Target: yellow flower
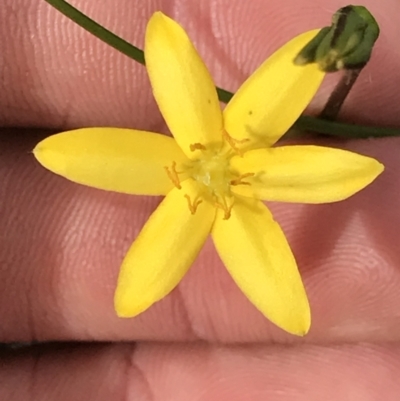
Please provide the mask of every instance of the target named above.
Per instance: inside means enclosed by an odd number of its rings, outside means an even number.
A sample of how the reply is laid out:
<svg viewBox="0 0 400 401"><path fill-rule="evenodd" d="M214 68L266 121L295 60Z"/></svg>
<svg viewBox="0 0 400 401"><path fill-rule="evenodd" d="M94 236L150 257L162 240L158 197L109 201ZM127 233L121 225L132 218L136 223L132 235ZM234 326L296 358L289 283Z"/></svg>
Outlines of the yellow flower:
<svg viewBox="0 0 400 401"><path fill-rule="evenodd" d="M167 195L149 219L123 261L115 295L115 309L119 317L134 317L171 292L186 273L210 232L220 256L234 280L251 302L276 325L293 334L304 335L310 328L310 308L294 257L283 233L262 200L315 203L339 201L369 185L384 169L376 160L343 150L314 146L293 146L271 147L291 126L315 94L324 76L315 65L296 67L291 60L318 31L304 33L290 41L269 58L243 85L222 113L220 108L214 84L206 68L185 32L178 24L158 11L151 18L146 29L145 48L146 64L155 98L174 138L143 131L113 128L90 128L71 131L49 137L37 145L33 153L44 167L75 182L106 190L139 195Z"/></svg>

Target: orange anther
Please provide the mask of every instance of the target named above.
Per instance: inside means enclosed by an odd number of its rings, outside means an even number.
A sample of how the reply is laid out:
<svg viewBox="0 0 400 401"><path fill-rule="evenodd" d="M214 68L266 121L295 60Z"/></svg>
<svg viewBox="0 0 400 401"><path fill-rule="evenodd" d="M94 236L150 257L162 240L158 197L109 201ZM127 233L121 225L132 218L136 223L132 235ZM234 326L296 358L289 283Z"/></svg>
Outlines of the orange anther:
<svg viewBox="0 0 400 401"><path fill-rule="evenodd" d="M224 211L224 220L228 220L230 218L233 205L233 202L231 205L227 205L226 200L227 199L223 198L223 203L221 203L217 201L215 201L214 205Z"/></svg>
<svg viewBox="0 0 400 401"><path fill-rule="evenodd" d="M234 179L230 181L230 184L234 186L237 185L252 185L248 182L244 182L243 179L253 176L254 176L254 173L245 173Z"/></svg>
<svg viewBox="0 0 400 401"><path fill-rule="evenodd" d="M229 135L229 133L225 130L222 131L222 136L225 140L237 154L241 156L243 155L243 151L236 145L239 145L245 143L249 141L249 139L247 138L240 140L236 139Z"/></svg>
<svg viewBox="0 0 400 401"><path fill-rule="evenodd" d="M190 195L185 194L184 197L187 199L188 203L189 209L192 215L194 215L196 212L199 205L203 202L201 199L197 199L192 202L189 196Z"/></svg>
<svg viewBox="0 0 400 401"><path fill-rule="evenodd" d="M190 149L192 152L196 150L206 150L206 147L200 143L195 143L190 145Z"/></svg>
<svg viewBox="0 0 400 401"><path fill-rule="evenodd" d="M178 174L179 174L176 170L176 162L173 162L172 165L171 170L169 167L165 166L164 169L165 169L168 176L176 188L180 189L182 188L180 182Z"/></svg>

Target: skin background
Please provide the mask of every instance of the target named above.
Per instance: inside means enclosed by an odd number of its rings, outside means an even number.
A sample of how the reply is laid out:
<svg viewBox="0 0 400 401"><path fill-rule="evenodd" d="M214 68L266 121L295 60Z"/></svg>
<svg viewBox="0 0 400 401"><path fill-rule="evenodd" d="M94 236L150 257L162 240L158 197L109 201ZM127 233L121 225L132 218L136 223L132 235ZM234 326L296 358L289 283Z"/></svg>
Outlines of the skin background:
<svg viewBox="0 0 400 401"><path fill-rule="evenodd" d="M184 280L171 295L134 320L116 319L111 302L121 259L160 199L107 193L73 184L42 169L30 153L36 142L51 132L86 126L115 126L168 132L152 97L145 69L88 34L40 0L4 0L0 12L0 125L0 136L0 341L61 340L69 343L0 354L0 399L25 400L138 400L142 401L221 400L397 400L399 395L400 353L400 255L397 250L400 219L399 139L353 141L317 140L321 144L345 148L376 157L387 166L385 172L370 187L345 202L327 205L270 204L271 209L287 235L295 253L310 299L314 321L309 335L303 339L291 337L273 326L248 302L226 272L210 240ZM153 12L160 9L183 25L193 40L219 86L233 90L274 50L301 31L327 25L333 12L348 3L331 0L254 0L150 1L114 0L79 0L71 3L133 44L142 47L146 22ZM382 29L371 61L358 80L340 116L348 122L400 126L400 50L398 43L399 0L359 1L372 11ZM336 78L330 77L308 110L312 114L320 110ZM100 344L75 345L76 340L96 341Z"/></svg>

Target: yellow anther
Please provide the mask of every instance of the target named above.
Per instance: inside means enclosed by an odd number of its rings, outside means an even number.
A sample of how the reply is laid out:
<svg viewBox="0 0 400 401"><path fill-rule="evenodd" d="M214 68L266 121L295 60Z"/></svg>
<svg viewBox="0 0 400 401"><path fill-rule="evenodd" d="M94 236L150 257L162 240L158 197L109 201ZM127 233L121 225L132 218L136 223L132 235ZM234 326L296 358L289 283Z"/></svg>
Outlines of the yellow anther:
<svg viewBox="0 0 400 401"><path fill-rule="evenodd" d="M243 151L236 145L239 145L245 143L249 141L249 139L247 138L240 140L236 139L229 135L227 131L225 130L222 131L222 136L223 138L231 147L237 154L241 156L243 155Z"/></svg>
<svg viewBox="0 0 400 401"><path fill-rule="evenodd" d="M189 196L190 195L185 194L184 197L187 199L188 203L189 209L192 215L194 215L196 212L198 207L203 201L200 199L195 199L193 203Z"/></svg>
<svg viewBox="0 0 400 401"><path fill-rule="evenodd" d="M206 150L206 147L200 143L195 143L190 145L190 149L192 152L196 150Z"/></svg>
<svg viewBox="0 0 400 401"><path fill-rule="evenodd" d="M169 167L165 166L164 169L165 169L168 176L176 188L180 189L182 188L180 182L180 180L178 174L179 174L176 169L176 162L173 162L171 168L171 170Z"/></svg>
<svg viewBox="0 0 400 401"><path fill-rule="evenodd" d="M245 173L234 179L230 181L230 184L234 186L239 185L252 185L248 182L243 181L243 179L254 176L254 173Z"/></svg>

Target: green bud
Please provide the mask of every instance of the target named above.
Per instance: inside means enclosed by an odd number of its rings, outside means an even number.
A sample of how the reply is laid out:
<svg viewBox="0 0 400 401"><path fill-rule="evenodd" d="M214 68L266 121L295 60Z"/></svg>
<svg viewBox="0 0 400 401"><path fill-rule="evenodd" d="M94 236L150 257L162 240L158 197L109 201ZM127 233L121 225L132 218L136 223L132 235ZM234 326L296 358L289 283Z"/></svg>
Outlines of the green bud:
<svg viewBox="0 0 400 401"><path fill-rule="evenodd" d="M300 52L293 61L297 65L303 65L316 62L319 65L320 69L326 72L334 72L343 69L360 69L369 61L374 44L379 35L379 27L376 21L370 12L363 6L355 6L349 5L338 10L332 17L332 25L328 27L324 27Z"/></svg>

